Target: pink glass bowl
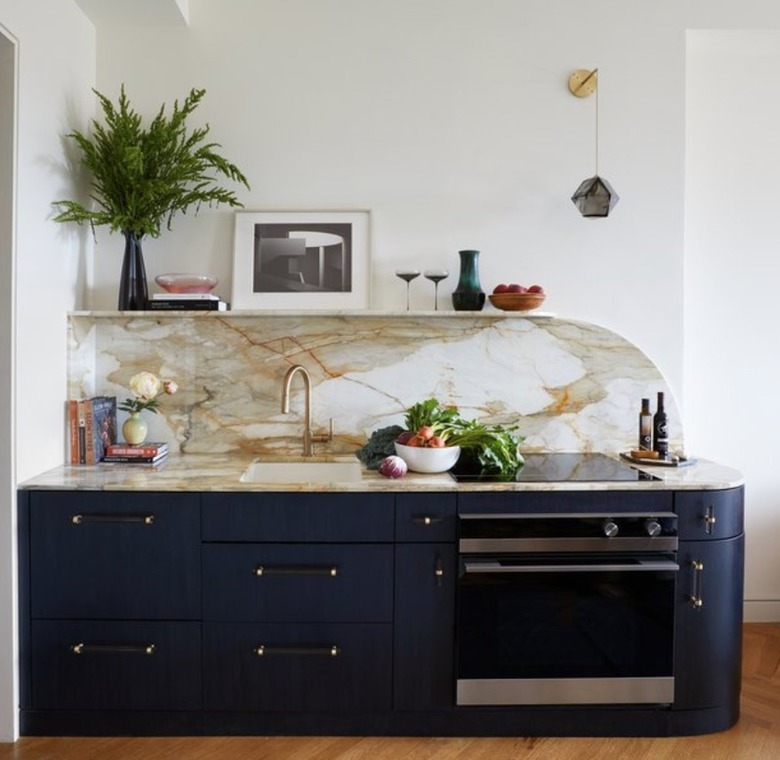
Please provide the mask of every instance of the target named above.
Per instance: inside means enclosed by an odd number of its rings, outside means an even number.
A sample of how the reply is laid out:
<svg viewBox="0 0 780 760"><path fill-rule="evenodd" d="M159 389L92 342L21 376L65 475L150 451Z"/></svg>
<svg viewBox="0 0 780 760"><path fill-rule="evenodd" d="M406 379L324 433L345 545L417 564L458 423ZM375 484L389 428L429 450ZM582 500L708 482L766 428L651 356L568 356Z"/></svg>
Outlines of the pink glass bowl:
<svg viewBox="0 0 780 760"><path fill-rule="evenodd" d="M218 283L218 278L210 274L167 273L156 276L155 281L163 290L169 293L209 293L215 288Z"/></svg>

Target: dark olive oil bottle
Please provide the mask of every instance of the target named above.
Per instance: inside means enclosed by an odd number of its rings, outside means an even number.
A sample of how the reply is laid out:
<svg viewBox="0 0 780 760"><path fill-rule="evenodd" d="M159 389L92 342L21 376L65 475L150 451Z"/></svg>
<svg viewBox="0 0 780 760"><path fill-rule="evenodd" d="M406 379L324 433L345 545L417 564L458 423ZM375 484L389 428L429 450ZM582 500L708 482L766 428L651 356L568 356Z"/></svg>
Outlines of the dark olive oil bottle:
<svg viewBox="0 0 780 760"><path fill-rule="evenodd" d="M653 416L650 410L650 400L644 397L641 401L641 410L639 414L639 430L638 449L650 452L653 448Z"/></svg>
<svg viewBox="0 0 780 760"><path fill-rule="evenodd" d="M658 392L657 397L657 408L653 418L653 450L656 451L661 459L667 459L669 450L668 427L668 420L664 405L664 392Z"/></svg>

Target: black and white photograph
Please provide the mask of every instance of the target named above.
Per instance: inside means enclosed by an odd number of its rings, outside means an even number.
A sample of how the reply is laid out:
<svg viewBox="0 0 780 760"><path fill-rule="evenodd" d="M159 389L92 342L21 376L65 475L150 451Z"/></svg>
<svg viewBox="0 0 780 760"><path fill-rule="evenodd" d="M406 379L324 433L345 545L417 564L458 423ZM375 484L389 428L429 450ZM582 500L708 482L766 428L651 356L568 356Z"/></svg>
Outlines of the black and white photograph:
<svg viewBox="0 0 780 760"><path fill-rule="evenodd" d="M369 214L364 211L349 212L325 211L299 212L240 212L236 214L233 303L233 309L291 308L296 309L338 308L351 309L368 308Z"/></svg>

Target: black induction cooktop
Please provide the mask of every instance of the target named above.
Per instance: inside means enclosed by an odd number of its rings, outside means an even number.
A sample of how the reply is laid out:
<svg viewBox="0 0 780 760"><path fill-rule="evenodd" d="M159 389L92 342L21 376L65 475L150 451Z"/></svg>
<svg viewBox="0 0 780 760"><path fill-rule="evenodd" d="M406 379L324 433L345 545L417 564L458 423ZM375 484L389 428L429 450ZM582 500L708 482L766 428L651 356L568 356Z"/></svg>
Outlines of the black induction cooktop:
<svg viewBox="0 0 780 760"><path fill-rule="evenodd" d="M514 476L502 476L494 473L459 470L457 464L449 473L458 482L569 482L633 482L659 479L654 476L638 470L621 460L599 453L557 452L523 454L525 462L517 471Z"/></svg>

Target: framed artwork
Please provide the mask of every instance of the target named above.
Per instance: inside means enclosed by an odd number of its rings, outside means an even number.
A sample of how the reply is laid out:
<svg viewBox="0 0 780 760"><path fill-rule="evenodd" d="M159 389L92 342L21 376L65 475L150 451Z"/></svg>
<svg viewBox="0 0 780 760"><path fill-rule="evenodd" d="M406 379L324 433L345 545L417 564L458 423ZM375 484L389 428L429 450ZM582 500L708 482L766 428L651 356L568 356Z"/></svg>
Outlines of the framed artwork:
<svg viewBox="0 0 780 760"><path fill-rule="evenodd" d="M366 211L248 211L235 213L232 309L369 309L369 273L370 213Z"/></svg>

